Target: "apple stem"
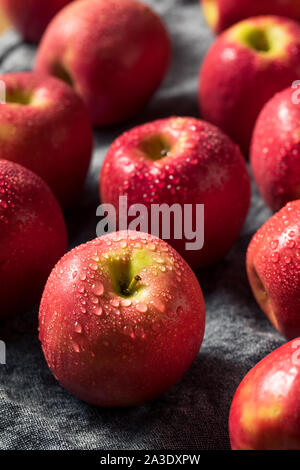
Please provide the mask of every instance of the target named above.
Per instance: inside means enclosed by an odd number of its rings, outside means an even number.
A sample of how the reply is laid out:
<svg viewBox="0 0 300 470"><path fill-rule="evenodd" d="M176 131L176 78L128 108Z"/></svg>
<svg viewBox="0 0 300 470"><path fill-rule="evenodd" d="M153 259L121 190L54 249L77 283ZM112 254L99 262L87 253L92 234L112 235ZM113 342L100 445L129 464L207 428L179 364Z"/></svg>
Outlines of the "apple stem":
<svg viewBox="0 0 300 470"><path fill-rule="evenodd" d="M136 275L131 281L127 289L126 288L126 293L129 294L131 294L134 290L136 286L136 285L140 280L141 282L141 277L138 275Z"/></svg>

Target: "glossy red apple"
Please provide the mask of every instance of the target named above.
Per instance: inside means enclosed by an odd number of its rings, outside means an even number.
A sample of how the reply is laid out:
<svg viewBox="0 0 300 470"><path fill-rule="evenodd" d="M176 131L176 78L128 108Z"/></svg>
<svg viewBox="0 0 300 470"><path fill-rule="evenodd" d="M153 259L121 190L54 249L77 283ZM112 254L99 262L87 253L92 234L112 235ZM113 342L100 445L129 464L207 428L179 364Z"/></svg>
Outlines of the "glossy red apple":
<svg viewBox="0 0 300 470"><path fill-rule="evenodd" d="M247 252L247 269L249 281L255 297L258 303L276 329L289 339L300 336L300 210L300 199L289 203L271 218L260 228L252 239Z"/></svg>
<svg viewBox="0 0 300 470"><path fill-rule="evenodd" d="M139 405L163 393L179 380L195 358L203 338L205 322L205 306L200 286L194 274L178 253L162 240L152 236L132 231L122 231L103 236L76 248L65 255L52 271L45 288L39 313L40 338L47 363L60 384L74 395L92 404L106 407Z"/></svg>
<svg viewBox="0 0 300 470"><path fill-rule="evenodd" d="M172 229L168 239L174 248L195 268L216 262L224 256L232 246L241 229L248 211L250 195L249 177L244 159L239 149L225 134L215 127L203 121L187 117L172 117L172 118L160 120L137 127L119 137L109 149L102 168L100 182L101 202L111 204L116 208L119 219L119 196L127 196L128 207L140 203L147 207L149 218L147 232L152 228L151 212L152 206L166 204L170 207L174 204L179 204L184 215L184 204L191 204L193 208L192 216L187 219L182 217L182 237L176 239ZM196 204L204 204L204 243L204 247L187 247L187 243L192 242L187 230L192 218L194 230L199 234L203 226L195 224L200 218L196 216ZM163 238L161 229L158 234Z"/></svg>
<svg viewBox="0 0 300 470"><path fill-rule="evenodd" d="M251 150L251 164L254 176L259 189L264 199L271 208L275 211L279 209L288 202L300 198L300 99L297 98L298 90L290 87L275 95L265 106L261 112L256 124L253 136Z"/></svg>
<svg viewBox="0 0 300 470"><path fill-rule="evenodd" d="M168 34L161 20L147 5L135 0L83 0L74 2L57 15L46 31L38 51L36 63L36 70L54 75L70 83L85 101L89 109L93 123L100 126L113 124L135 115L148 101L161 82L166 72L170 56L170 43Z"/></svg>
<svg viewBox="0 0 300 470"><path fill-rule="evenodd" d="M55 14L73 0L0 0L0 5L2 10L7 16L16 29L23 35L25 39L31 42L38 42L51 19L55 16Z"/></svg>
<svg viewBox="0 0 300 470"><path fill-rule="evenodd" d="M0 80L6 84L6 104L0 104L0 138L1 158L16 162L30 169L44 179L49 185L62 205L67 208L79 197L85 180L91 158L93 139L91 126L86 108L77 94L67 85L58 79L34 73L24 72L25 73L8 74L0 76Z"/></svg>
<svg viewBox="0 0 300 470"><path fill-rule="evenodd" d="M300 21L300 15L299 0L202 0L203 10L206 20L213 30L218 33L225 29L242 20L251 17L263 15L274 15L283 16Z"/></svg>
<svg viewBox="0 0 300 470"><path fill-rule="evenodd" d="M259 113L267 101L276 93L289 86L300 76L300 24L288 19L277 17L268 16L251 18L237 24L219 36L209 51L205 59L200 73L199 90L199 102L204 118L223 129L234 141L240 145L245 154L248 152L253 129Z"/></svg>
<svg viewBox="0 0 300 470"><path fill-rule="evenodd" d="M248 373L239 386L234 396L230 411L229 424L229 430L232 450L300 450L300 396L299 392L300 384L300 337L285 344L274 351L262 360Z"/></svg>
<svg viewBox="0 0 300 470"><path fill-rule="evenodd" d="M42 179L20 165L0 159L0 317L8 316L25 310L38 300L48 276L54 265L65 252L67 247L67 236L65 224L61 210L51 191Z"/></svg>

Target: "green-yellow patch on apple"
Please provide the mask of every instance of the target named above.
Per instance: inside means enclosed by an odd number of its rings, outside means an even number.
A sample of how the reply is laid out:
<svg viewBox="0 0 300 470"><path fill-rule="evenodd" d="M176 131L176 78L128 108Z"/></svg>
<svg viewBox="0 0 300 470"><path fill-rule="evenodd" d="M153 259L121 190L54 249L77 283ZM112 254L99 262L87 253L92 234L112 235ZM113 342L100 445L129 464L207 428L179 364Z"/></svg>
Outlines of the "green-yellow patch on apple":
<svg viewBox="0 0 300 470"><path fill-rule="evenodd" d="M16 127L12 124L7 122L8 123L4 123L4 121L0 126L0 142L3 141L11 141L14 139L15 139L17 131Z"/></svg>
<svg viewBox="0 0 300 470"><path fill-rule="evenodd" d="M34 91L27 90L25 91L20 89L17 87L8 91L6 95L6 104L10 106L26 106L43 107L51 102L47 96L46 90L42 87Z"/></svg>
<svg viewBox="0 0 300 470"><path fill-rule="evenodd" d="M274 403L268 407L260 407L257 412L259 420L260 419L266 419L268 420L273 419L277 419L279 415L280 417L281 412L281 408L278 404Z"/></svg>
<svg viewBox="0 0 300 470"><path fill-rule="evenodd" d="M142 281L141 272L147 268L157 264L151 252L146 249L142 248L140 249L135 249L131 251L124 249L123 251L110 253L106 262L104 268L111 278L114 292L120 296L129 298L136 297L144 290L145 286Z"/></svg>
<svg viewBox="0 0 300 470"><path fill-rule="evenodd" d="M145 139L141 142L140 149L146 157L152 159L150 160L156 161L169 155L172 148L172 144L171 140L168 135L162 134L154 134Z"/></svg>
<svg viewBox="0 0 300 470"><path fill-rule="evenodd" d="M255 22L252 18L239 23L231 29L230 38L251 49L262 56L270 59L285 56L287 47L291 40L290 35L287 29L284 25L273 23L271 19L269 19L264 22Z"/></svg>
<svg viewBox="0 0 300 470"><path fill-rule="evenodd" d="M203 3L203 12L208 23L213 29L215 28L219 20L219 10L217 0L204 0Z"/></svg>

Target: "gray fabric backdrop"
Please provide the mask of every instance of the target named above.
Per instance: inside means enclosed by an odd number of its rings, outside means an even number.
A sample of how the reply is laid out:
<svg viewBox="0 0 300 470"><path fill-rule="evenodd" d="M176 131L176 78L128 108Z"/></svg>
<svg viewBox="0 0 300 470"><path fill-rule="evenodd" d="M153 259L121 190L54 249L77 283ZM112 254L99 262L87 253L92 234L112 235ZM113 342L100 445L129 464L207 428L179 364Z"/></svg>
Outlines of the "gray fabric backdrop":
<svg viewBox="0 0 300 470"><path fill-rule="evenodd" d="M229 407L236 387L249 369L266 354L283 343L283 339L275 332L257 306L250 292L245 273L245 252L252 234L271 214L258 195L253 184L252 206L244 230L234 247L222 262L206 270L197 273L204 293L207 309L207 320L205 337L200 353L182 381L158 399L138 408L110 410L89 406L64 391L53 378L43 358L37 335L37 308L17 318L0 324L0 337L7 342L7 366L0 366L0 449L186 449L229 449L229 443L227 426ZM68 224L71 247L94 238L97 221L95 211L98 204L98 174L108 146L122 131L136 124L171 115L198 115L196 96L198 68L213 37L205 23L197 0L146 0L163 17L172 37L173 45L173 62L166 80L147 108L136 120L110 131L95 133L95 150L85 192L80 203L68 217ZM32 67L36 48L24 43L16 33L10 32L0 39L0 73L27 70Z"/></svg>

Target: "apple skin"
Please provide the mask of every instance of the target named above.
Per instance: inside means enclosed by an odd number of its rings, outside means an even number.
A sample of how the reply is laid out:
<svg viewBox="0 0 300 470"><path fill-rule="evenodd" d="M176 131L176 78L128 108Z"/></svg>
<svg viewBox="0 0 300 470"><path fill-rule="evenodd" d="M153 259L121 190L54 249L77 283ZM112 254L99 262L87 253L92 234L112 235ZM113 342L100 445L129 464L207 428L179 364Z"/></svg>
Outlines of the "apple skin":
<svg viewBox="0 0 300 470"><path fill-rule="evenodd" d="M91 0L87 3L83 0L71 4L58 14L48 27L38 50L35 70L57 76L68 81L81 96L89 108L92 121L96 126L106 126L123 121L135 115L148 101L161 82L166 72L170 57L170 41L166 30L161 20L147 5L135 0Z"/></svg>
<svg viewBox="0 0 300 470"><path fill-rule="evenodd" d="M260 306L276 329L289 340L300 335L300 317L299 313L300 301L300 199L289 203L272 217L256 232L249 245L246 259L248 278L255 297Z"/></svg>
<svg viewBox="0 0 300 470"><path fill-rule="evenodd" d="M205 325L205 306L201 289L194 274L178 253L165 242L153 236L133 231L121 231L106 235L75 248L62 258L51 273L45 288L40 307L39 320L40 339L46 360L54 376L65 389L90 404L106 407L135 406L157 397L179 380L195 358L202 342ZM116 290L121 284L118 276L127 262L131 263L133 276L140 275L140 290L126 298ZM115 266L114 276L110 271Z"/></svg>
<svg viewBox="0 0 300 470"><path fill-rule="evenodd" d="M254 177L263 198L273 211L277 211L287 203L300 197L300 104L296 104L293 100L295 89L289 87L274 96L264 107L259 116L254 130L251 147L251 165Z"/></svg>
<svg viewBox="0 0 300 470"><path fill-rule="evenodd" d="M229 251L240 232L249 208L250 196L250 183L245 161L238 147L222 132L214 126L203 121L189 117L171 117L139 126L120 136L109 149L102 167L100 181L100 195L102 203L111 203L119 216L119 196L127 196L128 205L143 203L150 213L152 204L172 204L179 203L183 209L184 204L193 204L193 209L198 204L204 204L204 247L200 250L186 250L186 237L176 241L173 233L168 241L185 259L195 269L218 261ZM159 142L160 137L169 139L170 147L169 155L154 161L145 152L138 150L151 139L155 139ZM194 210L193 221L196 214ZM149 229L151 224L149 219Z"/></svg>
<svg viewBox="0 0 300 470"><path fill-rule="evenodd" d="M300 15L299 0L262 0L258 1L248 0L202 0L203 9L204 15L208 23L215 32L219 33L236 23L250 17L265 15L274 15L286 17L299 21L300 19Z"/></svg>
<svg viewBox="0 0 300 470"><path fill-rule="evenodd" d="M71 0L26 0L26 7L24 4L24 0L0 0L0 6L2 10L7 16L16 29L22 34L24 38L30 42L38 43L41 37L48 24L58 11L68 4Z"/></svg>
<svg viewBox="0 0 300 470"><path fill-rule="evenodd" d="M248 154L253 129L257 118L264 105L274 94L291 85L300 73L300 24L288 19L269 16L251 18L239 23L221 34L210 48L204 60L200 73L198 97L203 118L224 130L234 141L240 145L244 153ZM244 42L246 32L255 35L261 31L276 37L276 51L271 48L268 52L257 50ZM269 41L274 46L274 39Z"/></svg>
<svg viewBox="0 0 300 470"><path fill-rule="evenodd" d="M0 105L0 136L1 158L13 161L28 168L43 178L48 184L64 208L71 206L78 198L82 190L89 166L92 152L93 140L92 130L87 110L79 96L67 85L56 78L29 72L1 75L0 80L6 83L6 104Z"/></svg>
<svg viewBox="0 0 300 470"><path fill-rule="evenodd" d="M300 450L300 397L299 393L300 381L300 337L283 345L264 358L253 368L248 372L235 393L231 407L229 419L229 431L232 450Z"/></svg>
<svg viewBox="0 0 300 470"><path fill-rule="evenodd" d="M64 219L60 208L54 196L44 181L39 177L27 169L15 163L0 159L0 318L5 317L24 311L39 299L50 271L67 249L67 234Z"/></svg>

